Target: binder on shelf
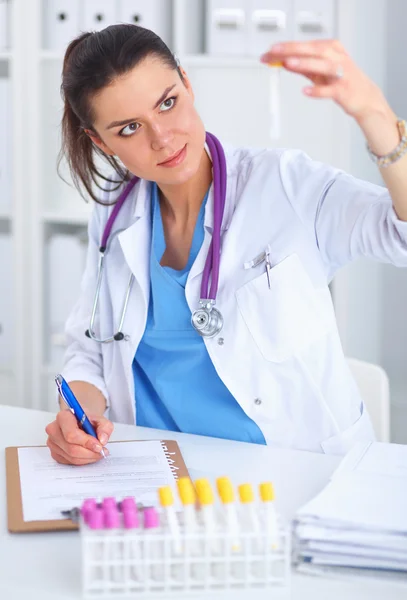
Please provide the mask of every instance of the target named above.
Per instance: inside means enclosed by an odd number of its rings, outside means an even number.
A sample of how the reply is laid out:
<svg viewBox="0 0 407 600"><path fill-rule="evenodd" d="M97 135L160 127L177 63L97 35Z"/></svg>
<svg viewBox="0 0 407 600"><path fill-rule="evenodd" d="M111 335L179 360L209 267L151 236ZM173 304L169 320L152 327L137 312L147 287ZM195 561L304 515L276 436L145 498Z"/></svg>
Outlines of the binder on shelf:
<svg viewBox="0 0 407 600"><path fill-rule="evenodd" d="M0 368L3 370L11 367L13 362L14 352L14 293L12 249L12 239L9 233L0 233L0 280L2 290L7 290L7 293L0 293Z"/></svg>
<svg viewBox="0 0 407 600"><path fill-rule="evenodd" d="M293 37L298 40L329 39L335 37L335 0L294 0L294 28Z"/></svg>
<svg viewBox="0 0 407 600"><path fill-rule="evenodd" d="M65 50L70 41L78 35L80 31L80 21L79 17L80 11L80 4L79 0L44 0L43 8L44 34L44 47L49 50Z"/></svg>
<svg viewBox="0 0 407 600"><path fill-rule="evenodd" d="M271 45L291 38L292 34L292 30L290 26L292 4L291 0L275 0L272 3L266 0L252 0L248 3L250 7L250 14L248 14L248 43L247 45L248 55L258 57L268 49Z"/></svg>
<svg viewBox="0 0 407 600"><path fill-rule="evenodd" d="M12 138L11 117L11 85L10 80L6 77L0 77L0 132L3 132L0 136L0 210L9 207L11 203L12 165L11 160L11 142Z"/></svg>
<svg viewBox="0 0 407 600"><path fill-rule="evenodd" d="M83 16L80 27L82 31L98 31L117 22L117 11L116 2L109 0L85 0L82 6Z"/></svg>
<svg viewBox="0 0 407 600"><path fill-rule="evenodd" d="M247 16L249 0L208 0L207 5L206 46L206 53L213 55L228 55L243 56L247 54L248 38L248 29Z"/></svg>
<svg viewBox="0 0 407 600"><path fill-rule="evenodd" d="M0 52L5 50L9 48L9 4L8 0L0 0Z"/></svg>
<svg viewBox="0 0 407 600"><path fill-rule="evenodd" d="M118 21L135 24L150 29L160 36L166 44L170 47L172 46L172 3L167 0L119 0Z"/></svg>
<svg viewBox="0 0 407 600"><path fill-rule="evenodd" d="M46 314L48 319L46 339L48 343L47 356L49 363L55 368L62 368L65 350L65 339L64 332L66 320L79 297L81 281L85 266L86 246L76 235L58 234L52 236L48 243L47 251L46 282Z"/></svg>

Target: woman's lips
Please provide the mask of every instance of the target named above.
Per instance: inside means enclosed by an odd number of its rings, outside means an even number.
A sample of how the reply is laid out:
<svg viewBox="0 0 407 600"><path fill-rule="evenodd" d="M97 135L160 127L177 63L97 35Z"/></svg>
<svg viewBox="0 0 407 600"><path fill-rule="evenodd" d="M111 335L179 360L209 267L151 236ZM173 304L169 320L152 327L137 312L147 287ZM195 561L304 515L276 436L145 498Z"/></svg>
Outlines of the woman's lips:
<svg viewBox="0 0 407 600"><path fill-rule="evenodd" d="M167 167L172 167L177 166L182 163L185 158L187 150L186 149L186 143L185 146L172 158L168 160L161 163L158 163L158 166Z"/></svg>

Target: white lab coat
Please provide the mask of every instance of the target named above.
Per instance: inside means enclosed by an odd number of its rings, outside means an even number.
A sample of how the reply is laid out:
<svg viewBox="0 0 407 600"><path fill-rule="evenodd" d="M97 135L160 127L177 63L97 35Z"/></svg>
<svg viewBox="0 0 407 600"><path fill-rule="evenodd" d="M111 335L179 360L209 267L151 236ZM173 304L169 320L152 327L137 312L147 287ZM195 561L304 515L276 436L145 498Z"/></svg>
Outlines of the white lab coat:
<svg viewBox="0 0 407 600"><path fill-rule="evenodd" d="M407 266L407 223L398 220L386 189L356 179L338 170L311 160L303 152L292 150L260 150L225 147L227 166L227 196L222 228L220 273L217 305L224 318L223 330L215 338L203 340L219 376L248 416L256 422L269 445L342 455L355 441L375 439L372 426L344 357L338 333L328 285L337 269L354 259L364 256L401 266ZM111 207L96 206L89 225L89 250L80 298L67 323L68 348L63 372L68 381L81 380L94 384L107 398L109 418L116 422L135 423L137 404L132 368L132 361L145 328L149 298L150 206L150 182L139 181L119 213L113 230L124 229L113 241L106 259L96 331L106 337L116 332L130 272L136 276L122 332L129 336L126 341L99 344L84 336L89 323L96 282L99 244ZM185 289L187 302L192 312L198 306L202 273L211 238L213 221L213 190L211 186L205 213L205 235L202 247L191 269ZM272 265L269 288L264 262L250 268L246 264L268 249Z"/></svg>

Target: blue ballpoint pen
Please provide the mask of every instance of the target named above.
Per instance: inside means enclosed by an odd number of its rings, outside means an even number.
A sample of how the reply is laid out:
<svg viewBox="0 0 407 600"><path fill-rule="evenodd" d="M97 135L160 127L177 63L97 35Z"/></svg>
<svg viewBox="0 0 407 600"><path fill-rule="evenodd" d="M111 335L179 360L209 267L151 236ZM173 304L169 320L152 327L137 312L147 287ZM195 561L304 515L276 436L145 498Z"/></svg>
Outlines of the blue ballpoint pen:
<svg viewBox="0 0 407 600"><path fill-rule="evenodd" d="M92 425L78 401L70 388L68 384L62 376L59 373L54 379L60 395L76 418L79 424L86 433L98 439L95 431ZM106 455L102 447L101 454L106 459Z"/></svg>

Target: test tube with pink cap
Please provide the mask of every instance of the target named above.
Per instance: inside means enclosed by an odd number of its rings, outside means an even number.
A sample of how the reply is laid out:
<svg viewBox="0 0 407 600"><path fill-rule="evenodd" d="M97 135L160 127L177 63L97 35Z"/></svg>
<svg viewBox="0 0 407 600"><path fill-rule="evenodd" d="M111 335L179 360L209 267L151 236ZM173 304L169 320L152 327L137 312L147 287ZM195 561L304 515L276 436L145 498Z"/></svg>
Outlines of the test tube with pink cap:
<svg viewBox="0 0 407 600"><path fill-rule="evenodd" d="M140 525L140 521L137 507L134 498L129 497L122 500L121 505L123 524L125 531L123 542L123 556L125 565L129 565L125 570L124 575L125 579L134 579L140 583L143 579L143 573L142 569L139 565L141 555L140 546L140 535L139 531Z"/></svg>
<svg viewBox="0 0 407 600"><path fill-rule="evenodd" d="M121 526L119 510L116 502L111 499L105 498L102 503L103 516L105 531L105 538L107 546L107 555L110 566L110 571L111 579L115 582L123 582L123 566L122 562L123 550L123 545L121 541Z"/></svg>
<svg viewBox="0 0 407 600"><path fill-rule="evenodd" d="M155 507L149 506L151 507L144 507L143 512L144 538L144 554L150 558L151 564L150 577L155 581L163 581L164 577L163 558L163 543L160 539L159 534L161 533L159 515Z"/></svg>
<svg viewBox="0 0 407 600"><path fill-rule="evenodd" d="M102 508L98 507L96 502L92 502L87 505L85 513L86 515L84 518L87 525L94 535L87 541L87 549L93 561L88 573L92 584L103 580L103 569L104 547L104 517Z"/></svg>
<svg viewBox="0 0 407 600"><path fill-rule="evenodd" d="M82 517L86 524L87 522L88 524L88 516L89 512L92 512L96 507L97 509L97 503L95 498L88 498L83 501L80 511Z"/></svg>

